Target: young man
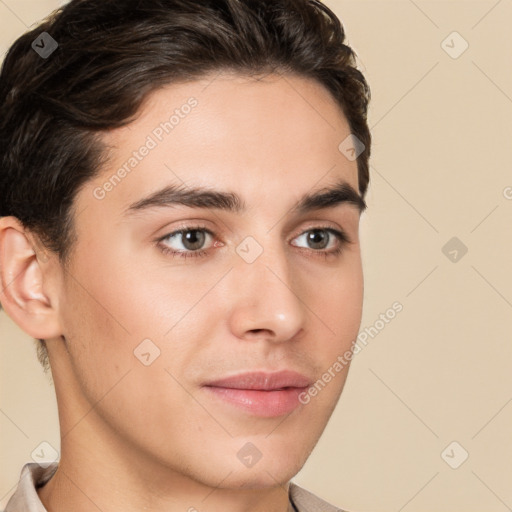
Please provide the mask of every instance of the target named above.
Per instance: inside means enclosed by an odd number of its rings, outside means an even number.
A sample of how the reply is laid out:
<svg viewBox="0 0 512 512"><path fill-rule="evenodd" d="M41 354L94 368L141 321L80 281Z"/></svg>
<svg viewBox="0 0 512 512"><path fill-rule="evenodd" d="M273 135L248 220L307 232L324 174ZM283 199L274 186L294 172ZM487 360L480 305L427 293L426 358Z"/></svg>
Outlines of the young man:
<svg viewBox="0 0 512 512"><path fill-rule="evenodd" d="M342 392L362 315L363 278L358 230L369 178L370 135L366 119L370 91L335 15L318 0L74 0L14 43L4 61L0 86L0 255L1 303L8 315L29 335L40 341L39 359L50 366L58 401L61 436L60 460L27 463L6 512L165 511L256 512L331 511L340 510L290 481L301 469L322 434Z"/></svg>

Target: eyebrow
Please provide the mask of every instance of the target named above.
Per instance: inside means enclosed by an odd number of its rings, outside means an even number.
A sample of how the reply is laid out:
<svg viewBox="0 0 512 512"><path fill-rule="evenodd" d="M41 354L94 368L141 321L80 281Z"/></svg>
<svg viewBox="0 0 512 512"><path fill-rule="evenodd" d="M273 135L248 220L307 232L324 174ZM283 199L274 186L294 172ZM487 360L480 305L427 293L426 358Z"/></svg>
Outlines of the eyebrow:
<svg viewBox="0 0 512 512"><path fill-rule="evenodd" d="M234 192L217 190L203 187L187 187L171 184L133 203L125 209L124 215L129 215L155 207L171 207L177 205L181 205L192 208L202 208L222 210L238 214L244 213L247 209L246 203L239 195ZM365 201L350 184L342 180L330 186L302 196L294 206L291 211L296 214L301 215L314 211L333 208L341 204L347 204L356 208L360 215L367 207Z"/></svg>

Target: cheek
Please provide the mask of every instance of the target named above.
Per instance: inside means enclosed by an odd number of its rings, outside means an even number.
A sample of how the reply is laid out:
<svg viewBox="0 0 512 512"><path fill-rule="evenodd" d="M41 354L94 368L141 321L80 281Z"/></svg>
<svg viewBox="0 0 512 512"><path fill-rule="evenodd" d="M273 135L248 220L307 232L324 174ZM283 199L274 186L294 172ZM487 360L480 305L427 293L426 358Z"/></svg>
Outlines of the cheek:
<svg viewBox="0 0 512 512"><path fill-rule="evenodd" d="M348 334L354 335L359 328L362 314L363 294L364 284L361 260L357 258L353 258L350 263L344 266L325 283L323 292L320 294L318 290L315 294L316 298L318 311L324 312L325 318L329 320L328 324L337 335L346 338Z"/></svg>
<svg viewBox="0 0 512 512"><path fill-rule="evenodd" d="M339 287L340 304L344 311L345 318L350 319L349 324L352 329L354 322L356 330L358 330L360 325L362 310L364 290L364 282L361 262L360 260L355 264L353 265L346 277L341 283Z"/></svg>
<svg viewBox="0 0 512 512"><path fill-rule="evenodd" d="M361 261L354 260L354 264L346 267L334 277L322 293L316 292L315 304L312 308L322 320L318 324L327 335L323 336L312 335L310 339L313 345L312 349L316 355L320 372L317 383L305 399L310 401L308 406L314 412L313 417L324 418L324 415L330 416L339 399L345 384L352 359L351 349L356 340L361 323L363 296L363 277Z"/></svg>
<svg viewBox="0 0 512 512"><path fill-rule="evenodd" d="M129 351L129 328L124 319L119 313L120 305L110 302L89 283L87 291L78 286L66 297L66 306L63 310L63 332L71 362L79 375L97 383L100 393L103 382L108 381L108 376L125 366Z"/></svg>
<svg viewBox="0 0 512 512"><path fill-rule="evenodd" d="M88 381L95 389L93 395L101 394L106 387L133 364L133 348L145 338L138 340L139 332L136 327L140 320L146 318L146 309L150 307L144 297L137 297L135 290L139 276L134 279L130 279L131 274L105 257L101 262L90 258L78 259L66 280L65 292L60 306L65 339L71 362L80 378Z"/></svg>
<svg viewBox="0 0 512 512"><path fill-rule="evenodd" d="M139 345L161 352L157 364L165 363L169 366L175 360L179 360L179 351L173 351L171 362L165 349L180 330L187 326L188 316L182 322L178 322L205 292L201 287L194 288L187 280L170 278L177 275L177 269L163 269L157 264L150 264L142 258L138 258L119 241L110 245L118 250L101 251L101 243L91 247L91 251L82 257L77 257L66 281L65 291L62 300L64 335L72 343L69 350L72 363L82 379L87 381L94 399L100 396L104 389L131 368L146 368L137 357ZM153 349L151 344L141 345L145 340L152 340L157 348ZM177 322L178 326L166 336ZM153 382L150 375L147 382ZM185 334L190 335L190 329Z"/></svg>
<svg viewBox="0 0 512 512"><path fill-rule="evenodd" d="M151 325L149 313L155 310L157 302L150 285L151 279L148 275L142 261L137 260L131 251L123 251L121 242L111 243L117 250L103 250L100 243L92 247L91 252L84 257L78 258L75 263L71 283L76 300L89 315L88 321L92 329L99 330L104 337L120 331L124 337L132 335L137 336L145 318L145 325ZM114 336L114 340L119 336Z"/></svg>
<svg viewBox="0 0 512 512"><path fill-rule="evenodd" d="M318 288L310 296L315 298L310 308L318 315L310 329L315 329L316 324L319 330L317 334L311 333L310 340L319 365L320 373L327 372L330 368L333 375L325 375L329 382L328 389L319 394L317 401L319 406L328 408L340 394L346 380L351 361L345 358L344 354L351 349L356 340L361 323L363 296L363 278L361 262L354 259L353 264L344 267L325 284L322 290ZM340 367L340 357L342 362L342 367Z"/></svg>

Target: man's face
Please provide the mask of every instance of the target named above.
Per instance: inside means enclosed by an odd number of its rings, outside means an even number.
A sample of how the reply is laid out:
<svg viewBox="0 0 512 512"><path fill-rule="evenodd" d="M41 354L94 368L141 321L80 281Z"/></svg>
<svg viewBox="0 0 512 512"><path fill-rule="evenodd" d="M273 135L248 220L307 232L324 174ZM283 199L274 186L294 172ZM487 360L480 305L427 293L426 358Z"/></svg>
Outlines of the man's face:
<svg viewBox="0 0 512 512"><path fill-rule="evenodd" d="M349 368L332 372L333 364L351 347L359 329L362 311L363 281L359 237L359 209L352 203L342 201L331 207L300 212L293 208L301 198L344 181L358 191L357 162L346 158L337 147L350 133L347 121L327 91L315 82L295 77L270 76L261 81L226 75L211 77L202 81L165 87L152 96L135 123L104 135L114 156L99 176L82 187L75 200L77 240L69 270L61 275L58 305L63 338L48 341L60 409L63 443L96 461L115 454L152 475L166 469L212 486L231 487L267 485L288 481L299 471L318 440L340 396ZM325 378L316 395L297 400L298 391L236 391L204 386L211 381L255 371L274 373L284 369L302 373L311 385L331 368L331 379ZM205 201L200 208L178 204L144 205L141 200L172 184L187 192L196 187L236 194L246 208L237 212ZM172 130L161 126L178 108ZM138 151L137 163L116 173ZM334 231L344 231L351 245L337 238ZM139 150L146 143L149 151Z"/></svg>

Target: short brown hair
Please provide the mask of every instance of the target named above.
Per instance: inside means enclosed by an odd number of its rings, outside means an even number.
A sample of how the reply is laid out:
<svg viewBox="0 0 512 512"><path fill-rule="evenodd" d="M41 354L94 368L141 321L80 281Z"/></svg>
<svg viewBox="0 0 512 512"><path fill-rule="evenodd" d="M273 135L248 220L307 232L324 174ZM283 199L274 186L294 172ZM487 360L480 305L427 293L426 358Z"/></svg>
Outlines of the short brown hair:
<svg viewBox="0 0 512 512"><path fill-rule="evenodd" d="M366 118L371 89L357 68L355 52L345 43L344 27L334 13L318 0L72 0L68 5L53 12L36 27L19 37L10 48L3 63L0 76L0 216L14 215L25 228L35 233L50 251L57 253L62 264L66 265L75 239L73 223L73 201L80 187L100 171L106 153L100 132L126 125L133 121L146 97L159 88L176 82L193 81L213 71L228 70L247 75L276 71L315 79L329 90L345 114L351 131L365 146L357 160L359 187L363 199L369 182L370 133ZM43 59L31 45L46 31L59 45L54 52ZM44 340L39 340L38 357L46 371L49 366Z"/></svg>

